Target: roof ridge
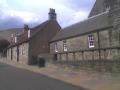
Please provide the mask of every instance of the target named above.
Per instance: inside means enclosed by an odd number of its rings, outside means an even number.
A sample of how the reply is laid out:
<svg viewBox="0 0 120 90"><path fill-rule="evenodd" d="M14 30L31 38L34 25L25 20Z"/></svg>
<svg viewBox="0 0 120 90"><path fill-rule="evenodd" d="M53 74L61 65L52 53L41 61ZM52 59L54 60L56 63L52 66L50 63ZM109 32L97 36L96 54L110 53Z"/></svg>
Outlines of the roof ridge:
<svg viewBox="0 0 120 90"><path fill-rule="evenodd" d="M40 27L42 27L40 29L39 31L38 29L38 31L36 29L36 32L30 37L30 39L34 37L37 33L37 32L42 31L40 30L44 28L45 28L45 26L49 24L47 23L51 21L49 20L48 20L44 22L39 25L38 26L38 27L35 27L34 29L32 29L32 31L35 31L33 30L37 28ZM41 25L42 25L44 26L39 26Z"/></svg>
<svg viewBox="0 0 120 90"><path fill-rule="evenodd" d="M92 16L87 19L91 19L102 15L109 13L109 10L106 10L106 11L93 16Z"/></svg>
<svg viewBox="0 0 120 90"><path fill-rule="evenodd" d="M7 31L17 29L24 29L22 28L8 28L6 29L0 30L1 31Z"/></svg>
<svg viewBox="0 0 120 90"><path fill-rule="evenodd" d="M101 13L88 18L78 22L66 27L65 27L61 29L65 29L75 25L78 24L82 23L91 19L93 19L102 15L109 13L109 11L106 11Z"/></svg>
<svg viewBox="0 0 120 90"><path fill-rule="evenodd" d="M57 35L51 40L51 42L54 41L59 40L65 38L74 37L72 36L82 35L89 32L97 31L104 28L109 27L110 27L109 23L108 22L108 14L109 14L107 10L106 12L104 12L100 14L96 15L93 17L87 19L81 22L79 22L65 28L64 28L57 33L59 34L55 34Z"/></svg>

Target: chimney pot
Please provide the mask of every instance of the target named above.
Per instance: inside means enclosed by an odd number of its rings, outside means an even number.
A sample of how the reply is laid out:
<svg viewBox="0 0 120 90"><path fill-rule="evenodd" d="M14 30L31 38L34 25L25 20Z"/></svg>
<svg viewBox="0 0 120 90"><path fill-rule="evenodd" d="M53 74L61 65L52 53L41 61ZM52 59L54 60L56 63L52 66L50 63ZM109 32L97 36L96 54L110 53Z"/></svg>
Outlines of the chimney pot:
<svg viewBox="0 0 120 90"><path fill-rule="evenodd" d="M56 20L56 16L55 9L51 8L49 10L49 20Z"/></svg>
<svg viewBox="0 0 120 90"><path fill-rule="evenodd" d="M29 26L26 24L24 24L24 32L25 32L29 30Z"/></svg>

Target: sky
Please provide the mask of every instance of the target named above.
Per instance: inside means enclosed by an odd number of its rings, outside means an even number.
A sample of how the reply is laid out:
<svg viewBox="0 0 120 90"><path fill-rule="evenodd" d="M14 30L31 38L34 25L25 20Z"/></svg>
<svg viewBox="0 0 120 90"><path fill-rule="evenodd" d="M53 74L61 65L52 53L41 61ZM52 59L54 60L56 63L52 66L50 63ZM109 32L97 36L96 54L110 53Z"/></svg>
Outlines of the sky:
<svg viewBox="0 0 120 90"><path fill-rule="evenodd" d="M48 16L49 8L54 8L57 14L57 19L61 27L66 27L70 25L81 21L87 18L95 2L95 0L0 0L0 30L2 29L18 27L23 27L23 24L27 24L31 27L33 27L47 20L48 20Z"/></svg>

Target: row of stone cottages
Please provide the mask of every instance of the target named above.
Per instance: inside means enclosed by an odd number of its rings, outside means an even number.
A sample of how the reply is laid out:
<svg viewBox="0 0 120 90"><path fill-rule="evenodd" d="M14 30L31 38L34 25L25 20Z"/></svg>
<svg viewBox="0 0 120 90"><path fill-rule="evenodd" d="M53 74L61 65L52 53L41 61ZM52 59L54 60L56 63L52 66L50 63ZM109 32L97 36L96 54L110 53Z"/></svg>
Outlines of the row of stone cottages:
<svg viewBox="0 0 120 90"><path fill-rule="evenodd" d="M32 64L34 63L33 59L40 54L44 54L48 55L50 51L49 48L50 48L49 45L50 40L57 34L55 33L58 33L61 28L57 21L56 20L56 14L54 9L50 9L49 16L49 20L46 21L39 25L35 27L30 29L27 24L24 26L23 33L19 35L20 34L14 35L13 35L11 39L13 39L10 41L12 41L10 45L7 49L7 59L10 60L24 64Z"/></svg>
<svg viewBox="0 0 120 90"><path fill-rule="evenodd" d="M23 63L31 64L32 58L32 56L36 56L42 54L48 54L53 55L55 60L60 61L69 61L94 60L119 60L120 58L120 21L119 17L118 17L120 13L120 9L114 10L110 10L106 9L106 10L100 13L91 15L87 19L83 21L72 25L68 27L64 28L60 30L60 27L56 20L56 15L55 10L51 9L49 15L50 15L50 19L49 20L34 28L34 30L26 31L25 30L24 34L18 36L16 40L15 38L16 43L10 46L8 49L7 57L12 60L14 60ZM26 40L24 36L26 32L27 31L27 36L28 36ZM29 35L30 32L30 36ZM20 41L19 39L20 37ZM21 39L22 37L22 41Z"/></svg>
<svg viewBox="0 0 120 90"><path fill-rule="evenodd" d="M62 62L67 61L82 61L101 60L109 60L116 61L120 60L120 1L116 0L113 1L116 2L111 4L109 0L96 0L96 1L89 15L88 19L85 20L72 25L61 30L60 31L51 41L50 46L50 53L52 54L57 58L55 59Z"/></svg>
<svg viewBox="0 0 120 90"><path fill-rule="evenodd" d="M87 60L85 61L94 60L120 60L120 28L118 25L120 22L120 21L112 20L116 23L111 25L110 25L108 21L109 21L109 14L111 14L107 11L95 16L91 17L84 21L73 25L66 28L65 28L58 33L51 41L50 46L50 53L56 56L56 59L59 61L76 61Z"/></svg>

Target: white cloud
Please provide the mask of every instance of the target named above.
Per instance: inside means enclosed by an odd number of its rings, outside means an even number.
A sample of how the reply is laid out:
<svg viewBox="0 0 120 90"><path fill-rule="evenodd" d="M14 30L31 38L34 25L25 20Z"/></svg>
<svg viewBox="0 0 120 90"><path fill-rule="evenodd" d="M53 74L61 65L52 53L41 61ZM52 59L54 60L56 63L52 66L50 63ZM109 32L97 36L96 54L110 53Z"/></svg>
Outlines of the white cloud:
<svg viewBox="0 0 120 90"><path fill-rule="evenodd" d="M70 8L71 2L69 5L69 0L64 1L62 0L63 1L57 0L11 0L12 3L13 1L13 5L11 5L5 0L0 0L0 7L4 13L1 18L4 19L7 17L18 17L22 19L25 23L27 23L31 22L31 23L35 22L39 22L39 23L44 21L48 19L48 12L49 8L55 8L57 13L57 18L59 19L57 19L61 26L64 27L77 22L82 20L86 18L87 18L88 14L89 11L87 11L83 9L82 10L80 6L77 10L71 7ZM81 3L83 2L82 0Z"/></svg>
<svg viewBox="0 0 120 90"><path fill-rule="evenodd" d="M88 16L88 12L84 11L86 12L82 11L79 11L75 13L71 22L72 23L70 24L75 23L85 20Z"/></svg>
<svg viewBox="0 0 120 90"><path fill-rule="evenodd" d="M8 6L7 2L5 1L7 0L0 0L0 9L3 8L7 8Z"/></svg>
<svg viewBox="0 0 120 90"><path fill-rule="evenodd" d="M40 18L41 17L37 15L37 14L25 11L19 11L13 10L9 10L7 13L12 17L16 16L17 17L21 18L25 23L32 22L37 22Z"/></svg>

